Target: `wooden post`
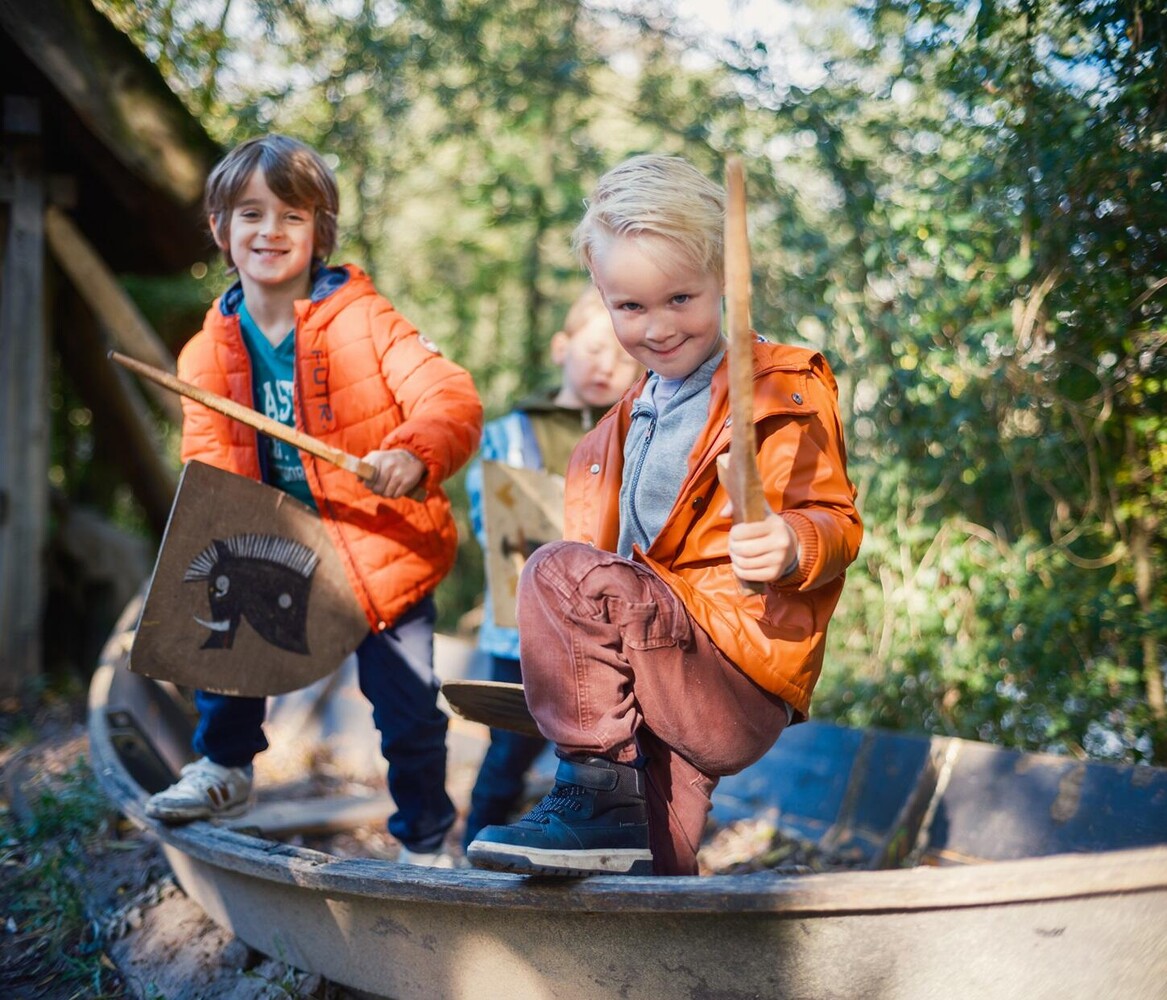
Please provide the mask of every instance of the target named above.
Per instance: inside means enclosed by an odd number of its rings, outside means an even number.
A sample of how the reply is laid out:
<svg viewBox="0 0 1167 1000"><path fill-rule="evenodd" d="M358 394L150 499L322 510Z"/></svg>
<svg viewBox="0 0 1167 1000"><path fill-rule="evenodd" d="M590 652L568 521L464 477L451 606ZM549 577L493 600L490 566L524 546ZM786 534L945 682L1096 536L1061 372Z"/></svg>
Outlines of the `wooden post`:
<svg viewBox="0 0 1167 1000"><path fill-rule="evenodd" d="M44 599L44 553L47 525L49 427L44 279L44 181L41 162L39 102L28 98L5 96L3 106L3 139L13 170L0 288L0 698L22 695L41 670L42 649L41 634Z"/></svg>

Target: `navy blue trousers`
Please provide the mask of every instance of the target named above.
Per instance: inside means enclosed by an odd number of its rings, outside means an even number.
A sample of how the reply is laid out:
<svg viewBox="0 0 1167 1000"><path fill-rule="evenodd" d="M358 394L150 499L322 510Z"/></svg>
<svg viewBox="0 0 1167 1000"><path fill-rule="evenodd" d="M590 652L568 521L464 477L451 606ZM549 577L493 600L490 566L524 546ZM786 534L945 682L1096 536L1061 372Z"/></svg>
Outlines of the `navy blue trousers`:
<svg viewBox="0 0 1167 1000"><path fill-rule="evenodd" d="M373 721L381 737L381 751L388 763L388 790L398 810L388 819L388 831L407 848L420 853L438 850L455 819L455 809L445 790L447 717L436 704L440 685L433 668L433 635L436 610L430 595L404 613L393 626L380 633L370 633L356 650L360 689L373 707ZM269 747L263 731L267 700L195 691L195 703L200 715L193 742L194 751L223 766L238 767L249 765L255 755Z"/></svg>
<svg viewBox="0 0 1167 1000"><path fill-rule="evenodd" d="M526 773L548 743L543 739L500 729L490 729L491 741L483 760L473 788L463 841L467 847L482 828L489 825L501 825L509 822L524 790ZM520 660L492 655L491 660L491 678L496 681L521 683Z"/></svg>

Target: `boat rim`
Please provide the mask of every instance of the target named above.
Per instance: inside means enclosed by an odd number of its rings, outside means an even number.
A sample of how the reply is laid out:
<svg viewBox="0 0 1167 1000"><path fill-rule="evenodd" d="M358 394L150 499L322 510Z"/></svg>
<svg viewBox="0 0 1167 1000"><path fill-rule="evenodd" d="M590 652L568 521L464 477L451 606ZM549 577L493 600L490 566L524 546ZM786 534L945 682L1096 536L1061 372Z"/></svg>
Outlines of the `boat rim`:
<svg viewBox="0 0 1167 1000"><path fill-rule="evenodd" d="M91 768L103 790L120 811L137 826L150 830L164 846L198 861L239 874L326 893L476 906L575 912L774 913L798 918L951 909L1157 891L1167 888L1167 846L1078 854L1063 854L960 866L802 874L763 872L735 875L675 876L595 876L578 879L540 878L475 869L431 869L380 859L344 858L224 828L205 821L169 827L145 816L146 792L135 783L114 749L105 710L118 665L103 657L91 680L88 709Z"/></svg>

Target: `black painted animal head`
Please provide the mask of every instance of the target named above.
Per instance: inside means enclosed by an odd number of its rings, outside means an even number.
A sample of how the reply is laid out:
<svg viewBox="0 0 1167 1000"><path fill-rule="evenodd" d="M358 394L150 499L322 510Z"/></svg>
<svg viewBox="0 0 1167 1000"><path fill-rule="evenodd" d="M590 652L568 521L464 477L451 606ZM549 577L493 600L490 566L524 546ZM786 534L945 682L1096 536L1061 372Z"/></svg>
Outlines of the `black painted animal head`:
<svg viewBox="0 0 1167 1000"><path fill-rule="evenodd" d="M282 537L256 534L241 534L223 540L215 539L192 560L184 576L184 582L204 581L210 606L211 620L195 619L212 632L201 648L231 648L241 619L245 618L261 637L278 648L296 653L308 654L307 631L307 611L313 575L320 557L303 543Z"/></svg>

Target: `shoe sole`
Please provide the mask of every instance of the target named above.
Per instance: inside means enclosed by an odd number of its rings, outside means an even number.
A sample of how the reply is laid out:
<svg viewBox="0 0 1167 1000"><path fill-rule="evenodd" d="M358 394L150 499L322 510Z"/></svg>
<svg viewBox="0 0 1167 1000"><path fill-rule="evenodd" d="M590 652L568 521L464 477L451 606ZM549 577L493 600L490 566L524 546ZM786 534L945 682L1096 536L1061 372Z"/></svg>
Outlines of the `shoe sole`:
<svg viewBox="0 0 1167 1000"><path fill-rule="evenodd" d="M597 874L652 875L652 855L648 849L615 849L584 852L546 849L487 843L470 846L467 855L474 866L493 870L529 874L584 877Z"/></svg>
<svg viewBox="0 0 1167 1000"><path fill-rule="evenodd" d="M168 824L186 823L201 820L233 819L243 815L252 805L251 800L236 805L215 811L205 807L195 807L188 809L178 808L146 809L147 817Z"/></svg>

